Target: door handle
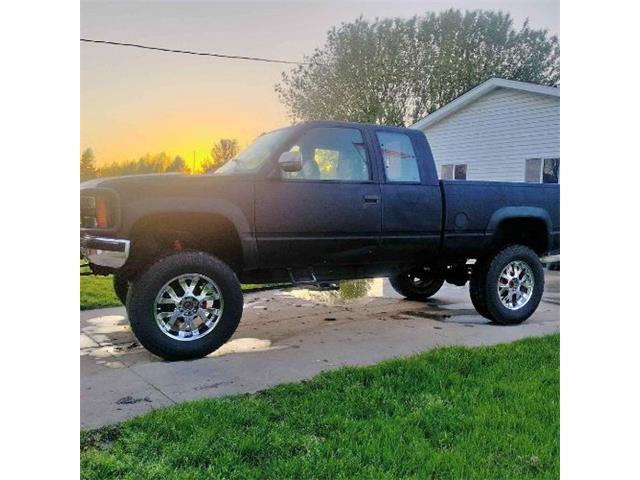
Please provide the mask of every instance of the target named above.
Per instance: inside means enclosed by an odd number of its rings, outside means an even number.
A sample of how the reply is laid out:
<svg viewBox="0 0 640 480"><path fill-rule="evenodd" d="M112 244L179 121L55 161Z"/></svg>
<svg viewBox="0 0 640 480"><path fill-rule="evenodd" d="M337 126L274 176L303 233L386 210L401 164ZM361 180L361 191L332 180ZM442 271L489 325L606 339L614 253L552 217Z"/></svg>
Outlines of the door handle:
<svg viewBox="0 0 640 480"><path fill-rule="evenodd" d="M364 195L363 197L364 203L375 204L377 204L379 201L380 197L376 195Z"/></svg>

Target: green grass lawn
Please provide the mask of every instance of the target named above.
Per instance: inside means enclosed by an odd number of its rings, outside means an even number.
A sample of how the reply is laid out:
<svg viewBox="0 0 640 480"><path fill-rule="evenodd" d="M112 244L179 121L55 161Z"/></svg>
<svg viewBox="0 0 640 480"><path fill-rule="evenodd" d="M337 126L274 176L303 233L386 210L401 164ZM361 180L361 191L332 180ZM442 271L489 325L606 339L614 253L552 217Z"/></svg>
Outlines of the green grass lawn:
<svg viewBox="0 0 640 480"><path fill-rule="evenodd" d="M146 479L309 478L341 479L444 478L559 478L559 334L487 348L445 348L364 368L346 368L320 375L309 381L281 386L256 394L190 402L159 410L121 424L80 434L82 477L88 479L134 478Z"/></svg>
<svg viewBox="0 0 640 480"><path fill-rule="evenodd" d="M120 306L121 304L116 295L113 289L112 282L112 276L98 276L91 275L87 276L80 276L80 309L82 310L115 306Z"/></svg>
<svg viewBox="0 0 640 480"><path fill-rule="evenodd" d="M102 276L88 275L86 276L80 276L80 309L83 310L118 306L122 306L116 295L113 289L113 280L111 275L107 276ZM258 288L270 286L268 285L242 284L242 290L252 290Z"/></svg>

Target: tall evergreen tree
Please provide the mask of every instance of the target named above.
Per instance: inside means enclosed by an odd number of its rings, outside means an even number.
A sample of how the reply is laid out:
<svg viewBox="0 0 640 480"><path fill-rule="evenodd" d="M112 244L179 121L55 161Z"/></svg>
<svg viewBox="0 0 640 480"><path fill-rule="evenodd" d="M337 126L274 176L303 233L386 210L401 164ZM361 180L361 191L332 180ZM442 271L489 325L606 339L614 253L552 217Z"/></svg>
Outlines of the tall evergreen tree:
<svg viewBox="0 0 640 480"><path fill-rule="evenodd" d="M80 164L80 180L83 181L92 179L96 177L97 173L95 163L95 157L92 148L86 148L81 155Z"/></svg>

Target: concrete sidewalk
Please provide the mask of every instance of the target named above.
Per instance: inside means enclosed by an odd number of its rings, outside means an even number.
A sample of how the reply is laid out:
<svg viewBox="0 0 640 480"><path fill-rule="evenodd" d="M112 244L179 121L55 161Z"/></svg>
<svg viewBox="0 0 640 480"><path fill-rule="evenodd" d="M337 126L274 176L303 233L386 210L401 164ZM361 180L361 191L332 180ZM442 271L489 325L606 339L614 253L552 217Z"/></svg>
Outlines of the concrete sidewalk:
<svg viewBox="0 0 640 480"><path fill-rule="evenodd" d="M81 312L80 343L81 367L81 428L92 428L134 417L153 409L192 399L258 391L277 384L309 378L322 371L349 365L369 365L387 358L403 356L445 345L490 345L559 331L559 272L546 272L546 292L536 313L523 325L508 327L493 325L473 310L466 287L445 286L428 304L400 299L385 279L371 281L367 296L352 300L342 300L329 292L311 292L303 290L260 292L246 295L244 314L239 328L230 341L219 350L206 358L181 362L166 362L150 354L138 345L131 332L122 307Z"/></svg>

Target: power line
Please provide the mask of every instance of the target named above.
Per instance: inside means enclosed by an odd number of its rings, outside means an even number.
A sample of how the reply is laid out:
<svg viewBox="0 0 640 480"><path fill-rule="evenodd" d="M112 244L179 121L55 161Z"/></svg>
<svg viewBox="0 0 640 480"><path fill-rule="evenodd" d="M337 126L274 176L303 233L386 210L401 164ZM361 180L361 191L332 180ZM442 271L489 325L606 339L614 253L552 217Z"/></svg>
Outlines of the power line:
<svg viewBox="0 0 640 480"><path fill-rule="evenodd" d="M119 46L133 47L138 48L173 53L185 54L201 56L207 56L219 58L254 61L270 63L275 63L297 65L310 65L310 63L257 57L236 55L231 55L207 52L200 52L185 50L173 49L136 44L94 39L80 38L81 42Z"/></svg>

